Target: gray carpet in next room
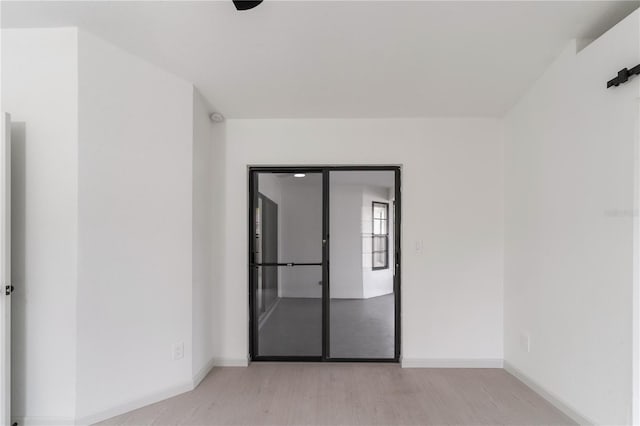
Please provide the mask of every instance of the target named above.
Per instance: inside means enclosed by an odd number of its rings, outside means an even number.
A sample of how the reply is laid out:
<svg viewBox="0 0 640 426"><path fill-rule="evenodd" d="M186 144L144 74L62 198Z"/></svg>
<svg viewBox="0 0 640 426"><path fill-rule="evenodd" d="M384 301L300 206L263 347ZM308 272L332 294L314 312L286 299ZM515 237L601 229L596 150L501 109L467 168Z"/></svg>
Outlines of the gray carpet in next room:
<svg viewBox="0 0 640 426"><path fill-rule="evenodd" d="M394 358L394 294L389 294L368 299L331 299L331 326L330 355L334 358ZM322 301L318 298L281 298L273 311L260 328L259 353L263 356L320 356L322 352Z"/></svg>

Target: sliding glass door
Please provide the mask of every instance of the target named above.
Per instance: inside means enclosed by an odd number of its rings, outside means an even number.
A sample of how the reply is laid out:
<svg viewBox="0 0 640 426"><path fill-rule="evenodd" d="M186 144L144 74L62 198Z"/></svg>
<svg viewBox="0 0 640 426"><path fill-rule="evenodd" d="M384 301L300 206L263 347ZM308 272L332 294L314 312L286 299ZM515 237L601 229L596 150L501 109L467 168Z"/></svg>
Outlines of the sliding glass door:
<svg viewBox="0 0 640 426"><path fill-rule="evenodd" d="M397 361L399 357L399 252L399 169L394 167L349 169L332 167L286 168L251 168L249 179L249 250L251 359L256 360L326 361L357 360Z"/></svg>

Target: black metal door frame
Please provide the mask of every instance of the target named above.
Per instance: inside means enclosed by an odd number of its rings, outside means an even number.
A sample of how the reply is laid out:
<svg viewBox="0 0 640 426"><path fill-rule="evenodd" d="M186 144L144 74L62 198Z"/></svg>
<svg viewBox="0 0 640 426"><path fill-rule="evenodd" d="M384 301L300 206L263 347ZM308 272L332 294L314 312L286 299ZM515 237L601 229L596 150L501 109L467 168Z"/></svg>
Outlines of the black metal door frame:
<svg viewBox="0 0 640 426"><path fill-rule="evenodd" d="M249 337L250 359L254 361L283 361L350 362L387 362L398 363L400 359L401 333L401 200L401 170L400 166L376 165L360 166L250 166L248 170L249 175L248 254L249 300L250 319L249 326ZM330 249L329 220L329 196L330 192L329 175L330 171L393 171L395 176L394 233L394 292L395 312L394 343L394 358L330 358L330 310L329 253ZM259 172L268 173L322 173L323 186L322 191L323 202L322 237L323 242L322 263L286 264L288 263L261 264L261 266L322 266L322 354L318 356L258 356L259 337L258 326L258 317L255 313L257 291L257 269L254 260L255 215L258 193L258 176Z"/></svg>

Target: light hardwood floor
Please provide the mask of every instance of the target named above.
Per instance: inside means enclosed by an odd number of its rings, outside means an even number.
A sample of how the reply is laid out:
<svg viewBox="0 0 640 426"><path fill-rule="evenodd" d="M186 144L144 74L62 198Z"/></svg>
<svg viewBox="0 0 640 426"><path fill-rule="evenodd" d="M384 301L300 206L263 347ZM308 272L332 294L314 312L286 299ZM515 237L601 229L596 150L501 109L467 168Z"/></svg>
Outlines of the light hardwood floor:
<svg viewBox="0 0 640 426"><path fill-rule="evenodd" d="M265 364L255 363L246 368L214 368L196 390L103 422L102 425L384 425L566 425L575 423L511 375L500 369L402 369L398 365L364 364Z"/></svg>

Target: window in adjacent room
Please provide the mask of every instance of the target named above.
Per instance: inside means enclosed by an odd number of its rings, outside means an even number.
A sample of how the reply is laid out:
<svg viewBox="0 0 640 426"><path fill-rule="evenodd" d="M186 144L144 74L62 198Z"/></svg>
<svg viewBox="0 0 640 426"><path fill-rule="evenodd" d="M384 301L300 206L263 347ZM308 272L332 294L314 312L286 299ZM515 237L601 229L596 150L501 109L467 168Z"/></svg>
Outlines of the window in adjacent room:
<svg viewBox="0 0 640 426"><path fill-rule="evenodd" d="M389 204L387 203L373 201L372 204L372 228L372 269L375 270L388 269L389 267L388 243L389 233Z"/></svg>

